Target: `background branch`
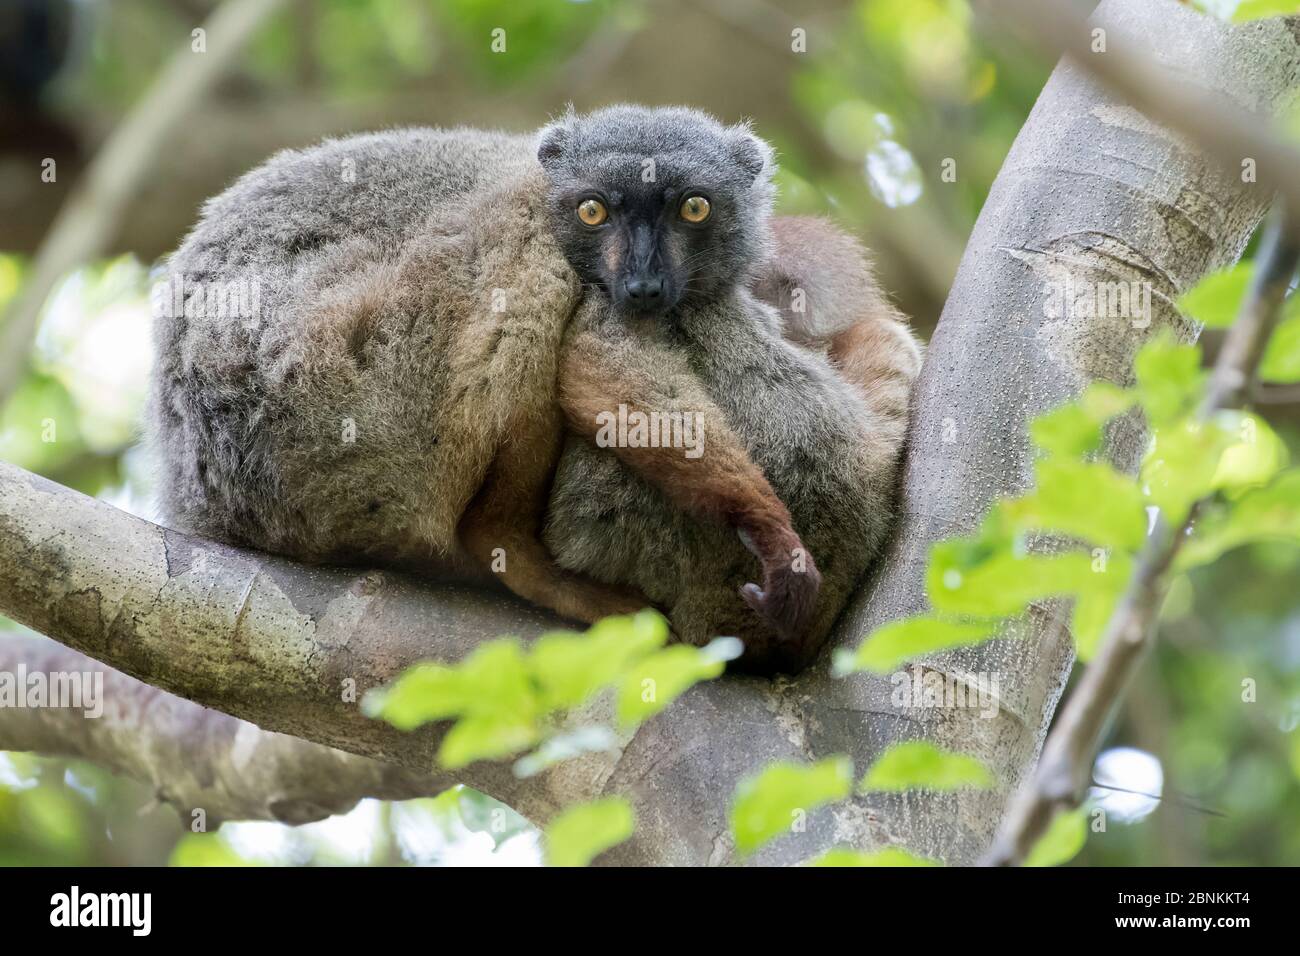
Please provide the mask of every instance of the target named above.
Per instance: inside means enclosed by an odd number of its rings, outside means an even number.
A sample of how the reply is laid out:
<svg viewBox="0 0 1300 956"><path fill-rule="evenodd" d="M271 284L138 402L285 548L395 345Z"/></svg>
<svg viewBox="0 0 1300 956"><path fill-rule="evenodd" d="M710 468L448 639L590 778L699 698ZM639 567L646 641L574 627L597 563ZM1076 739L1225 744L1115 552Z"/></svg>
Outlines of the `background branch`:
<svg viewBox="0 0 1300 956"><path fill-rule="evenodd" d="M176 53L150 89L103 145L58 213L36 255L29 274L13 304L0 321L0 407L13 394L26 365L44 301L62 276L100 253L108 243L126 207L141 190L153 165L186 118L193 120L204 96L227 70L266 17L282 5L283 0L226 0L203 26L210 44L205 53L193 52L188 37L184 47ZM33 168L34 181L41 172Z"/></svg>
<svg viewBox="0 0 1300 956"><path fill-rule="evenodd" d="M204 809L209 830L224 820L273 820L294 825L349 811L361 798L401 799L434 795L455 782L346 753L290 736L264 731L251 724L182 699L127 676L60 645L36 636L0 635L0 670L13 674L25 666L27 673L103 673L104 713L98 718L87 718L83 710L56 707L6 708L0 724L0 750L38 752L45 755L81 758L152 785L157 798L174 806L188 827L193 809Z"/></svg>

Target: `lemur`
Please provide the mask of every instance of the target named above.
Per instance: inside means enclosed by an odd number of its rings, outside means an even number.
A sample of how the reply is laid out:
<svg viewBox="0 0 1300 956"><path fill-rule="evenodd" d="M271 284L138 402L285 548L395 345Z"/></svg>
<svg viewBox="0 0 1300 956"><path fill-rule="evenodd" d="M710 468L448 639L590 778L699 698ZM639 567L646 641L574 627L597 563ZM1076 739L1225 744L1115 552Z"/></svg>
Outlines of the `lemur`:
<svg viewBox="0 0 1300 956"><path fill-rule="evenodd" d="M552 229L579 276L611 306L581 308L565 335L559 396L571 427L547 511L545 542L562 567L617 586L634 585L669 613L677 637L697 645L720 633L741 636L746 648L742 664L757 670L796 670L809 662L888 531L911 384L920 367L920 351L901 317L876 285L862 247L826 221L798 218L772 219L771 153L746 127L726 128L695 110L615 107L583 117L567 116L543 131L538 152L550 183ZM696 457L673 441L593 442L616 412L661 424L696 419L703 425Z"/></svg>
<svg viewBox="0 0 1300 956"><path fill-rule="evenodd" d="M691 583L734 579L739 563L728 526L757 553L761 584L746 585L743 600L761 615L734 628L752 638L748 660L760 667L803 663L841 600L816 602L819 562L860 569L883 533L917 351L845 238L824 225L792 221L774 251L768 239L771 156L746 127L726 127L692 111L622 109L553 124L539 137L477 131L409 129L342 139L279 154L206 204L199 222L171 259L154 326L158 353L151 404L167 519L185 530L310 561L384 564L439 576L493 574L514 592L570 618L588 622L658 601L688 641L738 617L730 613L688 621L700 595L644 567L622 577L589 566L594 535L568 503L613 487L583 489L590 449L564 434L591 435L594 408L677 399L705 415L705 454L686 469L660 449L601 449L598 459L621 470L628 505L657 488L660 524L647 539L647 556L661 550L663 528L707 528L678 535L698 556ZM590 132L614 135L607 151L657 158L660 191L683 188L676 167L692 155L691 174L714 172L670 210L708 209L695 234L652 230L660 281L657 297L644 259L607 250L602 273L570 236L572 222L609 238L627 212L609 195L603 234L587 195L571 196L575 179L558 171L599 156ZM754 290L784 303L789 335L829 347L828 359L781 339L776 312L755 300ZM843 299L844 318L829 317L815 291L865 281ZM805 243L825 241L850 254L821 261ZM727 395L710 389L734 388L748 366L760 377ZM789 306L807 290L814 320ZM862 386L857 395L835 373L836 361ZM817 540L816 562L794 528ZM708 323L738 334L709 338ZM794 434L793 417L818 434ZM838 500L870 486L853 506ZM843 524L854 507L868 518ZM774 400L763 407L764 377Z"/></svg>

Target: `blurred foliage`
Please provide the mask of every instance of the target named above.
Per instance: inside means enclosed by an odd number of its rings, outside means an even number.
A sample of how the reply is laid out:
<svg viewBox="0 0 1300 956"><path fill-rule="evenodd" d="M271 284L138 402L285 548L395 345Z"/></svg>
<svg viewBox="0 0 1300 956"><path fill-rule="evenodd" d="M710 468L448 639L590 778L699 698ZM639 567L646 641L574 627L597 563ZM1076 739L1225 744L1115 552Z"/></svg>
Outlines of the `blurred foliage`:
<svg viewBox="0 0 1300 956"><path fill-rule="evenodd" d="M650 609L631 616L607 617L582 634L564 630L542 634L526 648L513 637L482 643L459 664L422 663L411 666L388 686L369 691L362 702L365 713L407 731L432 721L454 720L437 753L440 766L456 770L478 760L497 759L538 748L521 759L520 776L535 772L555 760L579 755L589 743L602 750L614 749L617 739L612 728L589 724L585 706L606 691L615 696L618 730L625 733L664 708L695 683L721 675L726 661L739 657L741 643L733 637L720 637L701 648L685 645L664 646L670 636L666 619Z"/></svg>
<svg viewBox="0 0 1300 956"><path fill-rule="evenodd" d="M964 0L863 0L754 6L701 0L685 18L659 0L324 0L290 6L266 26L220 93L229 101L272 103L295 94L319 103L383 102L404 95L465 98L494 126L494 108L548 89L550 110L568 96L597 102L639 41L654 51L654 65L631 95L658 103L663 80L707 74L707 62L671 53L696 35L712 39L715 58L739 69L734 47L782 83L787 95L761 100L702 81L696 106L751 112L780 152L781 211L832 214L869 239L886 281L923 330L933 325L965 237L1051 65L981 35ZM1092 804L1138 807L1099 834L1063 817L1040 852L1047 863L1072 856L1082 863L1293 863L1300 858L1300 646L1300 555L1292 544L1245 541L1293 527L1295 489L1274 483L1270 495L1245 491L1208 515L1218 543L1194 548L1164 608L1159 642L1110 741L1149 756L1111 784L1165 795L1165 800L1098 788ZM543 835L507 807L458 787L434 798L392 804L364 801L349 813L297 829L270 823L229 823L215 833L192 833L144 787L76 761L0 753L0 863L353 864L540 863ZM65 279L47 306L29 374L0 413L0 456L149 518L151 481L137 433L148 370L148 267L129 257L90 265ZM480 756L512 734L520 774L614 744L617 727L561 727L553 718L617 682L625 664L571 635L556 635L546 655L505 647L526 687L524 711L463 706L441 715L471 720L451 763ZM84 6L79 57L46 94L46 109L84 124L91 142L135 102L210 3L117 0ZM1100 391L1039 424L1034 437L1050 453L1039 466L1039 491L1002 510L986 535L948 550L937 579L968 573L1011 536L1052 523L1078 533L1071 519L1108 477L1073 461L1100 438L1100 418L1118 399ZM737 844L754 848L791 825L790 811L846 796L854 787L852 766L836 760L811 767L760 768L737 796ZM861 645L853 666L888 671L913 654L980 641L992 633L988 623L934 619L897 622ZM627 833L632 821L616 805L597 805L551 823L549 862L580 862ZM668 693L648 702L626 681L621 708L625 723L644 719L691 681L715 674L719 662L656 645L639 661ZM871 786L983 782L961 756L905 750L885 755L864 774ZM1264 407L1253 426L1280 465L1282 445L1300 453L1300 408L1295 403ZM1176 383L1144 399L1174 408L1196 376L1196 358L1174 351L1150 356L1159 369L1148 381ZM1121 549L1135 541L1132 495L1113 482L1095 530ZM1182 305L1215 327L1226 324L1245 274L1239 270ZM1242 19L1297 9L1290 0L1198 0L1214 16ZM1277 378L1295 381L1300 323L1287 320L1268 366ZM0 234L0 306L13 297L29 264ZM870 855L840 849L815 862L832 866L925 864L892 850ZM413 673L410 686L484 690L467 669ZM385 705L396 722L415 724L434 716L396 690ZM1254 452L1228 469L1237 483L1272 466ZM786 25L809 26L808 53L791 56ZM1040 590L1060 585L1047 575L1014 582ZM504 30L505 53L493 52L496 29Z"/></svg>

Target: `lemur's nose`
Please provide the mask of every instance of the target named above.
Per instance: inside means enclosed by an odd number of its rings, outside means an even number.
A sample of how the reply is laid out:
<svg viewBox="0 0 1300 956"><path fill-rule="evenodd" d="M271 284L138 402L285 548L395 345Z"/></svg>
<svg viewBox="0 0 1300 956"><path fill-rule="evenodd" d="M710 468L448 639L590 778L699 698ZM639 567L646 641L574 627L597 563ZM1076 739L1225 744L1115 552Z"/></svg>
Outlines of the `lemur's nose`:
<svg viewBox="0 0 1300 956"><path fill-rule="evenodd" d="M635 301L650 304L656 303L662 295L663 289L663 280L657 276L643 278L633 278L626 281L625 286L629 298Z"/></svg>

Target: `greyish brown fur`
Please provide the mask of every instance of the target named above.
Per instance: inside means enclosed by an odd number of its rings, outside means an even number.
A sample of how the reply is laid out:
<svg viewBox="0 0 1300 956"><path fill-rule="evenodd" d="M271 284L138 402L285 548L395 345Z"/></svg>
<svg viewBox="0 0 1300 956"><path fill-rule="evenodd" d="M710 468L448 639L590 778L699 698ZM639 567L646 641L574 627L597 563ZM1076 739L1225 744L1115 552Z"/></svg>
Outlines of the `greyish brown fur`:
<svg viewBox="0 0 1300 956"><path fill-rule="evenodd" d="M880 546L891 523L911 385L920 369L921 352L901 316L880 292L862 248L827 222L804 219L777 219L776 250L757 288L771 296L769 306L741 287L724 299L688 309L672 327L650 320L620 321L606 313L580 312L566 339L569 353L577 340L620 341L626 352L651 358L660 391L645 407L703 413L705 461L719 426L737 432L793 518L793 525L820 570L821 583L815 615L801 633L773 642L768 625L753 614L740 593L754 577L758 561L723 523L693 520L656 484L622 466L614 454L574 435L568 440L554 484L544 541L562 566L613 584L634 585L667 611L678 638L699 645L718 635L740 636L748 648L741 666L758 671L796 671L811 661ZM791 309L791 293L802 293L798 310Z"/></svg>
<svg viewBox="0 0 1300 956"><path fill-rule="evenodd" d="M573 579L554 566L537 540L549 477L563 432L555 391L560 337L578 301L579 285L551 239L541 208L545 193L531 138L467 130L406 130L331 141L311 150L281 153L206 205L200 222L169 262L169 278L206 288L229 282L254 283L260 302L251 316L218 315L196 303L157 314L152 424L162 471L162 503L168 519L183 530L313 561L372 561L441 575L487 569L498 549L508 556L503 582L523 596L571 617L590 618L639 608L644 599Z"/></svg>
<svg viewBox="0 0 1300 956"><path fill-rule="evenodd" d="M760 303L740 284L685 297L668 323L627 316L594 290L586 292L556 241L554 192L535 158L536 138L463 130L407 130L331 141L308 151L282 153L206 205L202 219L168 264L171 282L256 284L259 308L244 316L214 315L194 304L155 319L158 352L151 417L170 522L203 535L316 561L373 562L435 574L484 574L490 566L509 588L560 613L584 621L642 606L643 591L670 613L682 637L697 643L713 633L740 633L761 650L755 666L796 666L805 662L878 545L887 525L908 387L919 353L878 293L859 253L823 266L791 256L794 271L764 259L734 273L755 282L780 307L783 288L844 288L834 277L862 284L829 311L808 300L814 322L801 337L814 349L782 338L777 311ZM690 409L707 411L706 458L712 461L675 482L677 464L564 441L564 424L587 435L591 403L681 399ZM804 551L790 519L807 539L829 586L813 611L811 587L786 571L791 553ZM763 601L735 589L757 575L766 590ZM558 567L540 541L551 493L547 543L568 569ZM736 529L764 556L756 563L736 538ZM787 311L787 321L804 329L810 314ZM768 225L766 206L752 211L760 229Z"/></svg>

